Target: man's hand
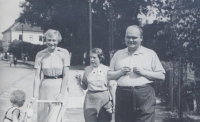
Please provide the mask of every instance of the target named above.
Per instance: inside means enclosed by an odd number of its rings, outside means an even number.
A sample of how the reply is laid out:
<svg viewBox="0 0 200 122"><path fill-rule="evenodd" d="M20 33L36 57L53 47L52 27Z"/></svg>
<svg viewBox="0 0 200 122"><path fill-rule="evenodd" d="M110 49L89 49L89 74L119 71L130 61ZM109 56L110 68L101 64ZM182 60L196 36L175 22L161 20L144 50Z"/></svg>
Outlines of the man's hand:
<svg viewBox="0 0 200 122"><path fill-rule="evenodd" d="M147 71L140 67L134 67L133 70L133 72L139 75L144 76L146 72Z"/></svg>
<svg viewBox="0 0 200 122"><path fill-rule="evenodd" d="M131 69L130 67L123 67L121 70L122 74L125 75L132 70Z"/></svg>

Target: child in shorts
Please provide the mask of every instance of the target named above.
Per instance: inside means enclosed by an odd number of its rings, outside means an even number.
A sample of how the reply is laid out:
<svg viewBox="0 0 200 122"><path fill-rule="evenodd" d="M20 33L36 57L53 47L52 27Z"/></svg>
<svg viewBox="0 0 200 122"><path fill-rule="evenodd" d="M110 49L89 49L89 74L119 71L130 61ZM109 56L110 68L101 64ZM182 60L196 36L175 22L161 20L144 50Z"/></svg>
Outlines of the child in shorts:
<svg viewBox="0 0 200 122"><path fill-rule="evenodd" d="M12 92L10 96L10 102L12 103L12 107L11 107L6 111L5 116L3 120L3 122L24 122L24 120L20 120L20 110L19 108L23 106L24 102L25 102L26 96L25 92L21 90L16 90Z"/></svg>

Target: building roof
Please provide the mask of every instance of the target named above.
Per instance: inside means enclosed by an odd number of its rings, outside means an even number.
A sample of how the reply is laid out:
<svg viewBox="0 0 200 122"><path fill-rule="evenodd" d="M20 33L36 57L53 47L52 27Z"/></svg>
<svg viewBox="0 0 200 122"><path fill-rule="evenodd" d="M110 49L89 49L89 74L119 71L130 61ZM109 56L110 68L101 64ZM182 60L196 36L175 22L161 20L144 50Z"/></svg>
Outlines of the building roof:
<svg viewBox="0 0 200 122"><path fill-rule="evenodd" d="M25 23L26 24L22 23L16 22L14 24L9 27L9 28L2 32L3 35L4 33L12 30L13 31L22 31L22 24L23 26L23 31L27 31L38 32L42 32L44 31L40 28L42 27L31 26L31 24Z"/></svg>

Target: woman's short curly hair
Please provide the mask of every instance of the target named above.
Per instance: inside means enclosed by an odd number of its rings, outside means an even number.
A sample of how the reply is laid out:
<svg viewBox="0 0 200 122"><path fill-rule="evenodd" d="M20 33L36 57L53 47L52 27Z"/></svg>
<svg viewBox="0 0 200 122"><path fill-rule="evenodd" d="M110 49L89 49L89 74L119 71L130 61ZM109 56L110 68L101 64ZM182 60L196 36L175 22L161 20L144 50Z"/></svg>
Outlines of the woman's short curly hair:
<svg viewBox="0 0 200 122"><path fill-rule="evenodd" d="M54 37L55 36L60 43L62 39L62 37L59 31L57 30L52 29L48 29L44 34L44 35L47 39L50 38Z"/></svg>
<svg viewBox="0 0 200 122"><path fill-rule="evenodd" d="M97 55L100 60L100 62L104 61L105 59L105 57L102 49L98 48L94 48L89 52L92 53L97 54Z"/></svg>
<svg viewBox="0 0 200 122"><path fill-rule="evenodd" d="M16 90L12 92L10 96L10 102L14 104L18 104L16 105L22 104L20 103L26 99L26 95L24 91L20 90Z"/></svg>

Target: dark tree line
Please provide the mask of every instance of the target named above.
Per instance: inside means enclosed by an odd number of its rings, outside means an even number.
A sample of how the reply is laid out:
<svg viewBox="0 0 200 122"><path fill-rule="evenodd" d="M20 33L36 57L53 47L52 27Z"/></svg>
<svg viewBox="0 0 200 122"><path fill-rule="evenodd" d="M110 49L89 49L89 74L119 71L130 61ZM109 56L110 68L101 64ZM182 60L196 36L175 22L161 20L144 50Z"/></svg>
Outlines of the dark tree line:
<svg viewBox="0 0 200 122"><path fill-rule="evenodd" d="M89 16L88 1L86 0L27 0L21 4L23 11L18 21L21 22L26 22L30 23L34 26L41 26L44 31L50 28L56 29L60 31L63 37L63 41L60 44L60 46L66 48L73 53L73 58L78 64L82 62L77 62L80 57L84 52L89 50L89 29L88 25L89 21ZM137 19L137 15L141 4L144 8L148 2L135 0L94 0L92 3L92 15L93 47L100 47L108 53L110 50L110 42L109 44L111 34L109 33L113 33L112 38L114 47L112 49L120 49L125 46L124 43L124 36L126 27L133 24L139 24ZM109 16L112 15L112 17ZM112 23L112 29L111 25Z"/></svg>
<svg viewBox="0 0 200 122"><path fill-rule="evenodd" d="M195 53L199 50L199 29L200 31L199 22L199 1L197 0L124 0L93 0L92 5L92 30L93 34L92 38L93 42L93 47L101 47L106 53L114 49L120 49L125 47L124 41L125 29L130 25L134 24L138 25L141 24L137 17L139 13L149 16L154 14L156 18L153 23L149 24L143 26L144 34L144 38L143 45L156 51L162 60L171 60L181 53L186 54L190 57L199 57L199 53ZM41 26L44 31L50 28L59 30L62 34L63 40L60 44L60 46L66 48L73 53L73 58L78 64L82 63L78 58L82 57L82 53L89 50L89 9L88 0L27 0L20 6L24 9L17 21L30 23L34 26ZM163 21L165 17L169 17L169 21ZM184 42L188 42L188 45L183 48ZM198 62L195 60L189 60L192 62ZM168 6L167 10L164 6ZM149 7L155 7L152 9ZM157 12L154 11L156 8Z"/></svg>

